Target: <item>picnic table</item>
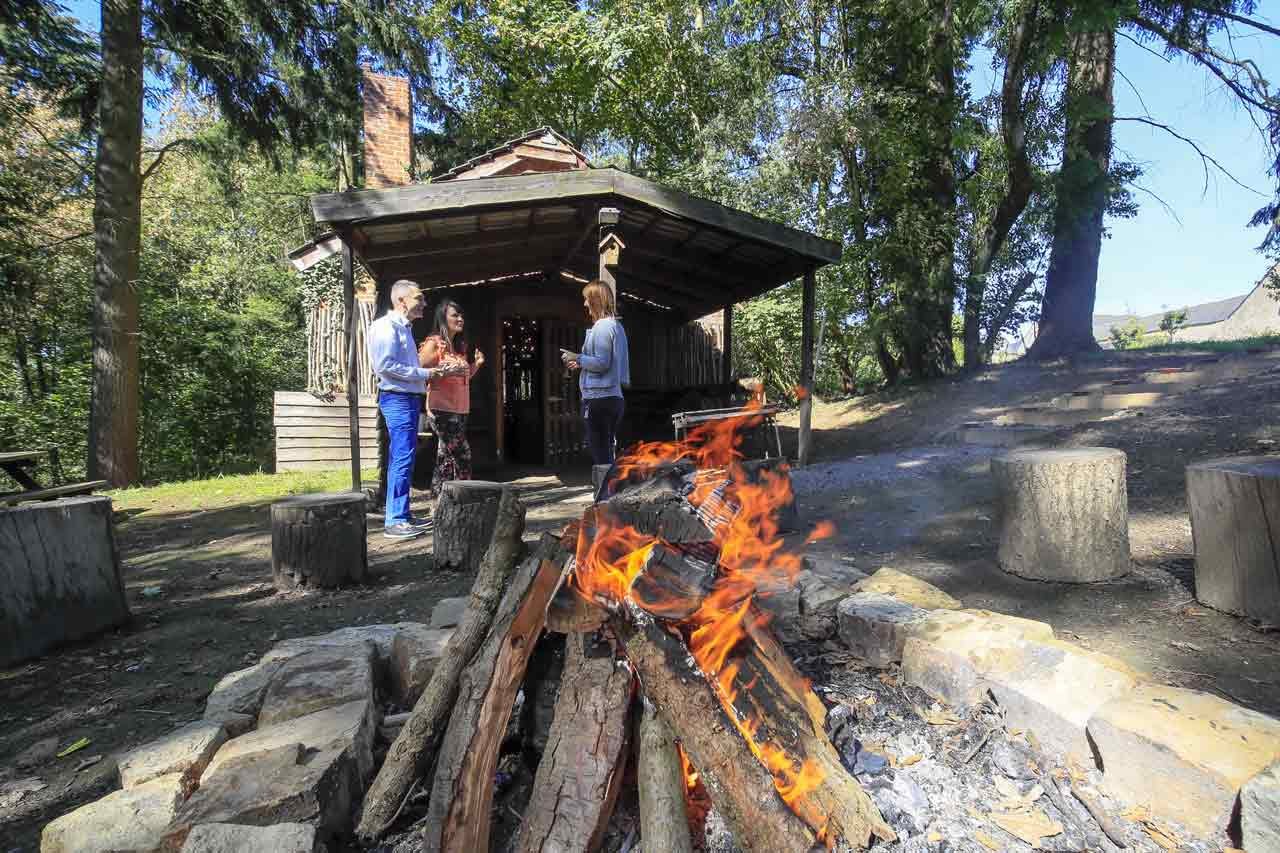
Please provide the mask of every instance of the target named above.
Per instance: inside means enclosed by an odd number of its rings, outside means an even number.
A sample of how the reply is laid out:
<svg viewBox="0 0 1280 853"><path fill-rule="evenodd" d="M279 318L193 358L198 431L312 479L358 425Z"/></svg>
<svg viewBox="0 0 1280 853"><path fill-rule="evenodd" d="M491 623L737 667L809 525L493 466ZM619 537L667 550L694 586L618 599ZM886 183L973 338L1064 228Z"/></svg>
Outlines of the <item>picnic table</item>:
<svg viewBox="0 0 1280 853"><path fill-rule="evenodd" d="M21 486L20 490L0 493L0 505L12 505L27 501L45 500L90 493L107 485L106 480L96 480L45 487L39 483L28 469L34 466L47 455L57 469L57 456L54 450L27 450L23 451L0 452L0 469Z"/></svg>

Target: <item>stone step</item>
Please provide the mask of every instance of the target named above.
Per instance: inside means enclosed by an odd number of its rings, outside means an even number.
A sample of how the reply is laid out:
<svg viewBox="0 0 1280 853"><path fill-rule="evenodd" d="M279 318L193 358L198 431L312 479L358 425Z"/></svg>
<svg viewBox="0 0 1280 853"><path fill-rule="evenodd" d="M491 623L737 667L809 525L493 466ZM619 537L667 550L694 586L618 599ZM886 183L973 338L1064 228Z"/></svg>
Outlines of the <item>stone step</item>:
<svg viewBox="0 0 1280 853"><path fill-rule="evenodd" d="M1050 427L1072 426L1098 420L1107 416L1093 409L1069 410L1041 407L1019 407L1008 411L996 418L994 423L1001 426L1016 425L1026 425Z"/></svg>
<svg viewBox="0 0 1280 853"><path fill-rule="evenodd" d="M1132 408L1145 408L1157 405L1166 397L1167 393L1150 391L1140 392L1116 393L1082 391L1055 398L1051 405L1059 410L1076 410L1115 411Z"/></svg>
<svg viewBox="0 0 1280 853"><path fill-rule="evenodd" d="M971 422L963 425L952 433L953 440L957 443L990 447L1017 447L1048 442L1052 436L1053 430L1048 427L1021 424L1007 425L1000 425L990 422Z"/></svg>

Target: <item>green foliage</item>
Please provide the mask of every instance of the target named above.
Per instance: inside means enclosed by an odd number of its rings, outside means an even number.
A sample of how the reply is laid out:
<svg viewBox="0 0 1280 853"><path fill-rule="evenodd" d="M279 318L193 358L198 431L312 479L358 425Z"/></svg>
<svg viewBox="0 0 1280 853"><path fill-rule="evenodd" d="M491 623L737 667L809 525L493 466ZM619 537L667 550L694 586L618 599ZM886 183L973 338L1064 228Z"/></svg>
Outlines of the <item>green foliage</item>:
<svg viewBox="0 0 1280 853"><path fill-rule="evenodd" d="M1160 329L1168 335L1169 342L1172 343L1176 332L1187 322L1187 309L1183 309L1166 311L1162 317L1160 323Z"/></svg>
<svg viewBox="0 0 1280 853"><path fill-rule="evenodd" d="M1123 326L1110 326L1109 337L1116 350L1138 349L1144 346L1146 338L1143 326L1135 318L1130 318Z"/></svg>
<svg viewBox="0 0 1280 853"><path fill-rule="evenodd" d="M141 405L140 446L144 479L151 481L262 469L272 462L272 392L305 385L305 341L299 279L282 260L283 252L304 241L312 231L306 197L332 187L332 174L304 158L278 172L264 158L243 153L226 156L227 128L204 110L174 106L156 143L178 137L196 142L171 150L146 183L141 274ZM15 357L0 360L0 448L57 446L66 477L83 474L89 397L91 252L87 239L47 246L28 235L0 227L7 319L0 331L0 347ZM55 205L67 231L87 223L86 199Z"/></svg>

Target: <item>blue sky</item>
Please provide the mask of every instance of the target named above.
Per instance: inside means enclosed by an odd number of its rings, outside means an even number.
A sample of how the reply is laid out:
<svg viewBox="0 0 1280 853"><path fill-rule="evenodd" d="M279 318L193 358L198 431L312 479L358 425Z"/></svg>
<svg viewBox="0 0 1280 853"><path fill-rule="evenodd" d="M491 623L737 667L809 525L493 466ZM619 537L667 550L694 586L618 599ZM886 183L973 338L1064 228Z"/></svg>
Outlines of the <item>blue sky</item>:
<svg viewBox="0 0 1280 853"><path fill-rule="evenodd" d="M1244 226L1275 186L1267 172L1268 153L1251 121L1207 72L1184 60L1167 62L1122 37L1118 42L1115 91L1117 116L1149 116L1193 140L1230 170L1240 182L1263 193L1250 192L1213 170L1206 185L1199 157L1187 144L1158 129L1132 122L1117 122L1115 132L1116 153L1142 165L1145 171L1136 194L1140 208L1137 217L1108 221L1109 237L1103 242L1096 306L1097 313L1150 313L1247 293L1270 265L1255 249L1263 232ZM1280 80L1280 40L1239 27L1233 32L1237 52L1254 59L1267 79ZM97 30L100 6L91 0L75 0L67 6L90 29ZM977 95L990 88L991 71L978 64L971 78ZM1259 11L1255 16L1274 25L1279 21Z"/></svg>

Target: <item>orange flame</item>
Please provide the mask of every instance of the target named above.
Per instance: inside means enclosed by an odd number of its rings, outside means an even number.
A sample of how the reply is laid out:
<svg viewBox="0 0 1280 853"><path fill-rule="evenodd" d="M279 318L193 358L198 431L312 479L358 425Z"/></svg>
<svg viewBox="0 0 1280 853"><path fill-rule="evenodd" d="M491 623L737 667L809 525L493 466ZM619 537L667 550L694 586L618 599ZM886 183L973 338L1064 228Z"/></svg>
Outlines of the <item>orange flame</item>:
<svg viewBox="0 0 1280 853"><path fill-rule="evenodd" d="M755 594L793 585L803 563L799 555L785 549L778 530L777 513L793 501L789 477L764 468L752 475L741 465L741 430L758 422L758 402L743 408L743 417L710 422L693 430L686 440L674 443L652 442L638 444L615 464L616 477L623 482L637 472L688 459L698 468L688 500L696 508L703 508L716 492L738 510L713 532L720 563L716 581L695 612L680 623L693 657L714 688L727 716L733 721L752 752L771 775L781 799L825 841L828 816L806 797L822 782L822 771L812 759L798 760L761 731L761 720L734 707L741 690L750 690L753 684L739 685L740 669L732 654L751 628L767 620L752 604ZM632 585L657 541L597 512L594 532L584 525L573 582L585 595L612 606L632 598ZM824 521L808 536L807 543L832 535L835 528ZM682 754L687 781L697 782L696 772ZM808 689L808 683L797 685L797 694ZM650 610L653 602L635 601Z"/></svg>

